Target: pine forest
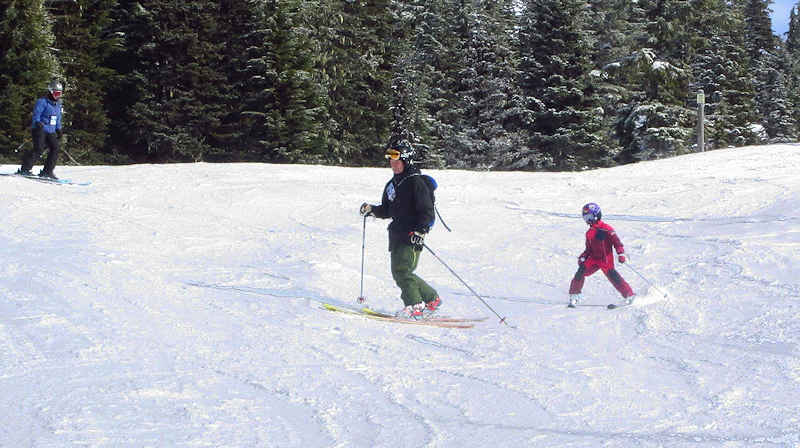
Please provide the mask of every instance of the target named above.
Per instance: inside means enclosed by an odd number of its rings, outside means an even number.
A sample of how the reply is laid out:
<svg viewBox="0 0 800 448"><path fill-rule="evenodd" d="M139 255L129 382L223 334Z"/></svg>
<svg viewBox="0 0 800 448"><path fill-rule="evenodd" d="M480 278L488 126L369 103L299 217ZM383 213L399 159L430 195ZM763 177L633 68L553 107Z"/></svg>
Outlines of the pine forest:
<svg viewBox="0 0 800 448"><path fill-rule="evenodd" d="M258 162L380 166L390 137L408 138L422 150L424 167L484 170L579 170L675 156L699 150L698 92L704 93L704 150L798 140L800 127L800 3L792 9L788 33L778 37L772 30L768 0L219 0L2 0L0 7L0 162L14 164L31 144L31 108L53 78L64 82L62 163L99 164L194 162Z"/></svg>

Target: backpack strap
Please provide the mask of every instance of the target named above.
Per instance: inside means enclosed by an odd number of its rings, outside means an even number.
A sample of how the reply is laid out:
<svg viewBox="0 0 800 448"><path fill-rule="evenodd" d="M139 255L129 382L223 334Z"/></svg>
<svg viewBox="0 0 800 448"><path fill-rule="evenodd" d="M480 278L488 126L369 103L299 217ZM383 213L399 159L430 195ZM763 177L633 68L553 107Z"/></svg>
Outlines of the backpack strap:
<svg viewBox="0 0 800 448"><path fill-rule="evenodd" d="M429 188L431 188L431 192L433 196L435 190L438 188L438 184L432 176L428 175L422 175L426 180L429 184ZM437 216L442 225L446 228L448 232L452 232L452 230L446 223L439 212L434 200L434 209Z"/></svg>

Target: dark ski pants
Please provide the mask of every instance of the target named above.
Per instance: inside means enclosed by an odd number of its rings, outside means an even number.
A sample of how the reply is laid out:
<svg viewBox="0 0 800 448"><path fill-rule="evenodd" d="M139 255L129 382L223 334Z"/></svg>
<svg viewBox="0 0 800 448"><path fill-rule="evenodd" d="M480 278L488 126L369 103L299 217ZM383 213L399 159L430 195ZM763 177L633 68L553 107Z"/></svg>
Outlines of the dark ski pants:
<svg viewBox="0 0 800 448"><path fill-rule="evenodd" d="M50 134L45 132L40 128L36 128L32 130L33 149L25 154L23 158L21 167L23 171L30 171L34 164L39 158L46 147L50 149L43 168L43 172L52 174L56 164L59 153L59 143L56 133Z"/></svg>
<svg viewBox="0 0 800 448"><path fill-rule="evenodd" d="M634 295L632 288L613 267L605 269L595 263L588 266L585 264L580 266L570 284L569 294L580 294L582 290L584 283L586 277L590 276L601 269L612 284L620 293L625 298L629 297Z"/></svg>
<svg viewBox="0 0 800 448"><path fill-rule="evenodd" d="M401 297L405 306L412 305L422 302L428 302L438 297L438 293L422 279L413 273L417 267L421 253L421 249L417 251L413 246L405 244L397 244L392 248L391 255L391 267L392 275L396 283L401 290Z"/></svg>

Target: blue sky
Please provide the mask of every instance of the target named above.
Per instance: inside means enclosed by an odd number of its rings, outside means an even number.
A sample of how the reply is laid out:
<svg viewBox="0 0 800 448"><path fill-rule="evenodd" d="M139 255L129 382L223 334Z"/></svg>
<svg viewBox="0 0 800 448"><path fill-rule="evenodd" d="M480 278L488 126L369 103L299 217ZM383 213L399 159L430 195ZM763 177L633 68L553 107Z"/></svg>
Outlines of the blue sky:
<svg viewBox="0 0 800 448"><path fill-rule="evenodd" d="M789 16L791 8L797 4L797 0L774 0L774 2L770 7L773 11L771 15L773 32L783 38L788 29Z"/></svg>

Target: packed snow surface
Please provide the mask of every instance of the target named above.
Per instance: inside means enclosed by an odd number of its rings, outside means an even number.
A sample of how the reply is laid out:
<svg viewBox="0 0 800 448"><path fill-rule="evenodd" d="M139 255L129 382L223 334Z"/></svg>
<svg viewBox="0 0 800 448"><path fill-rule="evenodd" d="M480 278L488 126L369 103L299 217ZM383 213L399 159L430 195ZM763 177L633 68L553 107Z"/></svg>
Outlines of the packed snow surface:
<svg viewBox="0 0 800 448"><path fill-rule="evenodd" d="M800 144L722 150L580 173L501 173L425 170L438 180L437 205L452 233L437 224L425 242L510 325L505 325L430 253L423 253L418 273L440 291L443 315L489 318L468 330L391 323L321 309L322 302L355 307L361 279L362 202L378 202L391 169L251 164L205 164L57 167L58 176L92 183L88 186L53 185L16 177L0 177L0 419L0 446L7 447L636 447L800 447ZM601 273L587 279L581 307L567 309L567 289L583 247L586 227L578 215L582 204L592 201L601 205L605 221L615 227L631 259L618 269L639 295L633 307L605 309L620 297ZM364 294L372 308L393 312L403 307L388 268L386 221L367 219Z"/></svg>

